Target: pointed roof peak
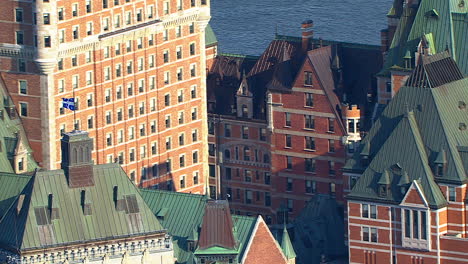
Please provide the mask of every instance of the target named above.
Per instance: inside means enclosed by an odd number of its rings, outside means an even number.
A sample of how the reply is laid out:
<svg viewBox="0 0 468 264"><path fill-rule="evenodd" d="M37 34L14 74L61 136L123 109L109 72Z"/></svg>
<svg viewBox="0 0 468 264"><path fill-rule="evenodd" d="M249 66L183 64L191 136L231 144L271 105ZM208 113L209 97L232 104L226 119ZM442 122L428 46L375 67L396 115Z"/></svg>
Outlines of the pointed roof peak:
<svg viewBox="0 0 468 264"><path fill-rule="evenodd" d="M385 169L380 178L378 182L378 184L387 185L389 185L391 183L390 180L390 172L386 169Z"/></svg>
<svg viewBox="0 0 468 264"><path fill-rule="evenodd" d="M292 245L290 238L285 224L283 227L283 234L281 244L281 248L287 260L292 259L296 257L296 254Z"/></svg>

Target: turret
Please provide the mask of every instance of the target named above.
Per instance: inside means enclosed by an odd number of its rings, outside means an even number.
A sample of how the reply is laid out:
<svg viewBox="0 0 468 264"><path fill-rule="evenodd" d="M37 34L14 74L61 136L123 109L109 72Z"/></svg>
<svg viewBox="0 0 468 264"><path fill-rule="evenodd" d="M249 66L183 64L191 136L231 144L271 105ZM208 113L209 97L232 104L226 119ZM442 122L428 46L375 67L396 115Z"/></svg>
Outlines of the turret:
<svg viewBox="0 0 468 264"><path fill-rule="evenodd" d="M245 72L243 72L243 75L241 83L236 94L237 115L238 117L247 118L252 118L253 116L253 95L251 91L250 92L249 87Z"/></svg>
<svg viewBox="0 0 468 264"><path fill-rule="evenodd" d="M296 262L296 254L293 247L290 239L289 234L286 228L286 226L284 226L283 230L283 234L281 244L281 248L287 260L287 263L290 264L295 264Z"/></svg>
<svg viewBox="0 0 468 264"><path fill-rule="evenodd" d="M57 62L57 57L58 41L56 37L57 35L57 7L56 0L51 0L47 1L34 1L34 13L36 16L36 25L34 28L34 35L36 36L37 50L35 61L41 73L46 74L54 73L53 72Z"/></svg>

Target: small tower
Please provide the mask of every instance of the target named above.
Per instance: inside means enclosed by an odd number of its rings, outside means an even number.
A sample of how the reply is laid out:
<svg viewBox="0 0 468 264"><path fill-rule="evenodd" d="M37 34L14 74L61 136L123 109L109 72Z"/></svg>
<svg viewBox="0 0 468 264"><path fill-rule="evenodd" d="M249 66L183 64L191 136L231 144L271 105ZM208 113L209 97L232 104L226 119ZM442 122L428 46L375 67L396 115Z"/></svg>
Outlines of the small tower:
<svg viewBox="0 0 468 264"><path fill-rule="evenodd" d="M253 95L250 90L249 87L246 75L244 70L242 78L242 80L238 90L237 91L236 95L237 113L237 117L248 118L252 118L253 116Z"/></svg>
<svg viewBox="0 0 468 264"><path fill-rule="evenodd" d="M286 228L286 224L285 226L284 224L283 233L281 244L281 248L287 260L287 263L290 264L295 264L296 262L296 254L293 247L290 239L289 234Z"/></svg>
<svg viewBox="0 0 468 264"><path fill-rule="evenodd" d="M68 182L70 188L94 186L93 167L93 162L91 157L91 153L93 148L93 140L89 137L87 132L83 131L76 131L65 133L61 141L62 159L62 168L65 172Z"/></svg>

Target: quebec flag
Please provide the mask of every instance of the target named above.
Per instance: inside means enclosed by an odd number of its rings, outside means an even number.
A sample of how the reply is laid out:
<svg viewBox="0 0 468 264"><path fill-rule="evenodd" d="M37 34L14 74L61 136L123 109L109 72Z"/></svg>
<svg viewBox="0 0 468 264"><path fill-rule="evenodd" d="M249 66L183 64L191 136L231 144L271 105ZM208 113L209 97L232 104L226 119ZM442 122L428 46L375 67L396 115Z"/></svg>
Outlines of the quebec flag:
<svg viewBox="0 0 468 264"><path fill-rule="evenodd" d="M62 102L63 108L65 108L69 109L73 111L75 111L75 98L62 98Z"/></svg>

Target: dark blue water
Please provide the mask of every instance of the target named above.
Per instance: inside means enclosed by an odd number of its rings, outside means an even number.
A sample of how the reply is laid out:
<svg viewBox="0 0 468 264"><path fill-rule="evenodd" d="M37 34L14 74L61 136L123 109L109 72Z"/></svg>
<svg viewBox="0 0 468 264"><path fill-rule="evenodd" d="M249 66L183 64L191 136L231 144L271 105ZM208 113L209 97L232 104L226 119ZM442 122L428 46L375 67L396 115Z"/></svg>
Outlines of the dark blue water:
<svg viewBox="0 0 468 264"><path fill-rule="evenodd" d="M386 15L394 0L271 0L211 0L211 12L212 18L210 23L218 39L220 52L236 53L254 55L259 55L273 38L277 27L279 34L295 36L300 36L300 22L310 19L314 21L314 37L333 40L371 44L380 44L380 30L386 27Z"/></svg>

